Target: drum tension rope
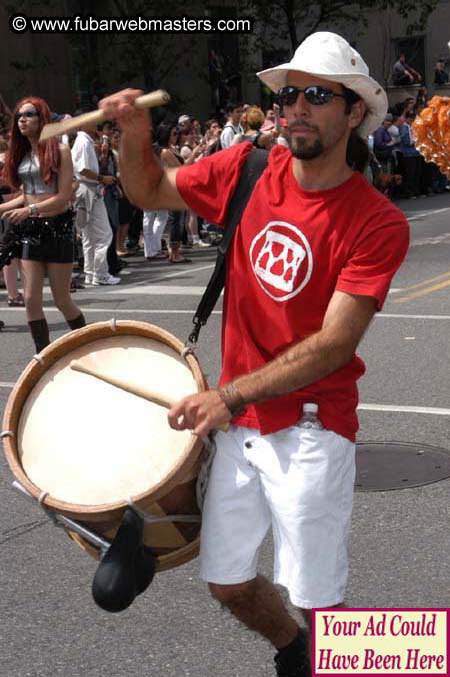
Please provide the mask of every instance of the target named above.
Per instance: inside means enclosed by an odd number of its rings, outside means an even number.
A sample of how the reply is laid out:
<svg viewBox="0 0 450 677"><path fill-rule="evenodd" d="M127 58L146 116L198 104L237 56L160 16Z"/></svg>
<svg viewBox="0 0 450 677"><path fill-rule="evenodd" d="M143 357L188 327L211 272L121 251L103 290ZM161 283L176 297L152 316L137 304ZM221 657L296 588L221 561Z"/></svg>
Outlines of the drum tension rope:
<svg viewBox="0 0 450 677"><path fill-rule="evenodd" d="M59 522L58 522L57 518L54 512L45 506L44 502L47 496L49 496L49 492L42 491L39 496L38 501L40 508L45 512L47 516L52 522L55 526L60 527L64 526Z"/></svg>

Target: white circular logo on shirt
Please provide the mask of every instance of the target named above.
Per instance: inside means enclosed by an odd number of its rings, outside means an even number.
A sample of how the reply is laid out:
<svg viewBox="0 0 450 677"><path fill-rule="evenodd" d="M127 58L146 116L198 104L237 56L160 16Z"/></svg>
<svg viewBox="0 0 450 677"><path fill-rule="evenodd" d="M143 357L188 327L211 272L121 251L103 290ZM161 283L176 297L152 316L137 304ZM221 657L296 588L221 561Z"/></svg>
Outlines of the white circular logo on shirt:
<svg viewBox="0 0 450 677"><path fill-rule="evenodd" d="M250 259L254 274L263 291L276 301L285 301L297 295L307 284L311 276L313 265L311 248L308 241L302 232L296 227L286 222L278 221L270 221L264 229L255 236L250 247Z"/></svg>

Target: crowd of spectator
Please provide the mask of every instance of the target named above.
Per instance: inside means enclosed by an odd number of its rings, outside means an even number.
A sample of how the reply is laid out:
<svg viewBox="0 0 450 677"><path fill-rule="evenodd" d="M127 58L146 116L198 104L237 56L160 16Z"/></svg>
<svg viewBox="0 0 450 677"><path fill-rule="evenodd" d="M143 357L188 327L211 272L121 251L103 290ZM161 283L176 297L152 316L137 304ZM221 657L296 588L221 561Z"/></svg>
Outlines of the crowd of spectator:
<svg viewBox="0 0 450 677"><path fill-rule="evenodd" d="M77 234L72 291L91 285L119 285L121 270L129 264L128 257L141 253L147 263L188 264L192 261L187 256L189 249L213 246L220 241L220 231L215 225L204 222L192 212L150 211L137 209L128 201L121 186L119 149L120 131L112 121L62 138L62 142L70 145L74 170L72 198ZM235 144L248 141L258 148L270 149L274 144L288 145L288 129L280 108L276 103L264 113L259 106L229 103L223 116L214 116L202 122L188 114L168 115L154 130L154 148L164 165L173 167L196 162L203 157ZM414 144L410 123L426 104L427 90L422 86L415 98L411 97L390 109L383 124L369 139L370 165L366 173L368 179L375 182L380 174L401 176L400 184L388 190L390 196L412 198L448 190L448 181L433 164L426 164ZM8 147L8 137L12 119L11 110L0 95L0 169ZM18 269L15 261L3 270L10 305L23 305L23 298L17 287ZM400 75L405 82L421 78L406 62L403 54L394 69L400 82ZM10 198L8 185L0 184L0 199L6 200ZM436 73L444 83L446 73L438 62ZM52 113L52 120L61 120L65 115ZM73 113L86 112L80 104Z"/></svg>
<svg viewBox="0 0 450 677"><path fill-rule="evenodd" d="M447 85L449 78L448 74L445 69L445 64L443 60L439 59L436 63L434 73L434 83L439 86Z"/></svg>
<svg viewBox="0 0 450 677"><path fill-rule="evenodd" d="M393 73L392 78L394 86L410 85L422 81L422 76L411 66L406 63L406 56L403 52L393 66Z"/></svg>
<svg viewBox="0 0 450 677"><path fill-rule="evenodd" d="M392 70L392 84L395 86L407 86L421 84L423 83L423 79L422 75L406 62L406 55L402 53L394 64ZM443 59L439 58L436 62L434 70L434 84L440 86L446 85L449 80L449 76L446 70L446 63Z"/></svg>
<svg viewBox="0 0 450 677"><path fill-rule="evenodd" d="M63 136L60 141L70 147L73 167L72 205L76 234L72 291L92 285L120 285L122 269L130 264L127 258L136 254L143 254L145 262L165 262L169 264L188 264L193 261L186 255L190 249L214 246L221 240L218 226L204 222L191 211L179 212L162 210L155 212L138 209L128 201L120 182L120 162L119 153L120 129L108 121L99 126L85 127L77 133ZM177 166L196 162L201 158L237 143L249 141L256 147L268 149L275 143L287 145L286 121L280 116L280 109L276 104L265 113L257 106L230 103L222 116L208 118L204 123L188 114L168 115L154 130L154 149L165 166ZM14 115L0 95L0 171L7 153ZM10 306L24 306L23 296L17 287L18 273L18 261L14 260L2 270ZM7 202L16 196L5 182L0 182L0 202ZM53 112L51 121L58 121L70 116ZM78 101L74 115L87 111Z"/></svg>
<svg viewBox="0 0 450 677"><path fill-rule="evenodd" d="M422 86L415 97L407 97L403 101L390 108L382 124L369 139L370 157L370 172L375 183L378 176L402 177L399 181L393 182L388 191L391 197L410 199L442 193L449 190L448 178L442 174L436 164L426 162L416 147L412 128L412 124L417 116L427 104L427 92L426 87Z"/></svg>

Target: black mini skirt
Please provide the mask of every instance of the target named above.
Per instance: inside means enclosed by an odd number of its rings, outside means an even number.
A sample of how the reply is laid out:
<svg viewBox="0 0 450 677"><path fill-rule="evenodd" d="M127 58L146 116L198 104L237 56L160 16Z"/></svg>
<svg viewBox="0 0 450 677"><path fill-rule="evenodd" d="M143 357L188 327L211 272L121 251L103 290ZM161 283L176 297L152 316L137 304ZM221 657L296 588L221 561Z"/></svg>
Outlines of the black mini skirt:
<svg viewBox="0 0 450 677"><path fill-rule="evenodd" d="M18 258L26 260L33 260L48 263L70 263L74 262L75 244L75 233L73 212L67 210L65 213L51 217L28 218L21 223L13 227L20 243L18 254Z"/></svg>

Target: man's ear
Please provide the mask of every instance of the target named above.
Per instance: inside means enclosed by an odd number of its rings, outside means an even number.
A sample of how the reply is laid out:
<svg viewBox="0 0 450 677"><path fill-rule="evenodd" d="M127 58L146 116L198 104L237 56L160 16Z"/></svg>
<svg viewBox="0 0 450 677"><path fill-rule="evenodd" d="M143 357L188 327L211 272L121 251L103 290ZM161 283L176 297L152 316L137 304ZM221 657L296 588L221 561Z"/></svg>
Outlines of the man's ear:
<svg viewBox="0 0 450 677"><path fill-rule="evenodd" d="M367 106L365 102L361 99L352 105L351 110L349 114L349 124L352 129L356 129L361 123L364 118L367 111Z"/></svg>

